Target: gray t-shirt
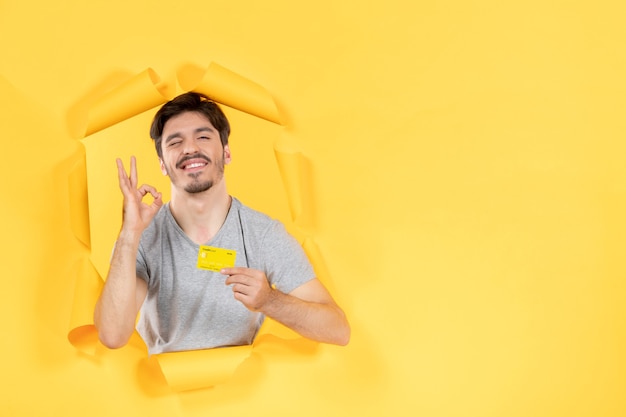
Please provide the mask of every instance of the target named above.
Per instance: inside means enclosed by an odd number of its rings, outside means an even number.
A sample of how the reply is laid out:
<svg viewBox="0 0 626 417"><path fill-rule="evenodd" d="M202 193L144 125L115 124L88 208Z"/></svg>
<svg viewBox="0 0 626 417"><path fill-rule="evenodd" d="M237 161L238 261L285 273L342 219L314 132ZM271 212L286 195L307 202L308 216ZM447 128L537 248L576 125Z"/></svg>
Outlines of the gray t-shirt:
<svg viewBox="0 0 626 417"><path fill-rule="evenodd" d="M148 292L140 313L137 330L147 345L150 354L165 352L251 344L264 319L262 314L249 311L242 303L234 299L232 289L224 284L227 276L197 267L198 254L200 247L185 234L175 220L167 203L159 211L148 228L143 233L139 247L136 266L137 275L148 283ZM237 251L235 265L257 269L263 271L272 285L284 293L288 293L315 277L313 269L299 243L287 233L282 223L244 205L234 197L225 221L218 233L205 245Z"/></svg>

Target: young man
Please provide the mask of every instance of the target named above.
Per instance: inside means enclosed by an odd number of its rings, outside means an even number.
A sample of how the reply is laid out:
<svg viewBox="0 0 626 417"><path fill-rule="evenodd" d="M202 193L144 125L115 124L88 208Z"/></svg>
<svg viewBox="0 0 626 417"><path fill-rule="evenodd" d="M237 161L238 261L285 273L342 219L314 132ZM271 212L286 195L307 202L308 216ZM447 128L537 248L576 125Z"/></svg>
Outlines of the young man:
<svg viewBox="0 0 626 417"><path fill-rule="evenodd" d="M137 314L142 311L136 328L148 346L149 354L247 344L252 342L265 316L275 319L307 338L322 342L345 345L350 339L350 328L344 314L314 273L300 246L285 230L281 223L247 207L227 193L223 168L232 160L228 140L230 124L217 104L199 93L184 93L166 104L156 113L151 129L162 172L171 180L171 201L164 205L160 193L150 185L138 185L135 157L131 158L129 174L118 158L119 185L124 198L122 227L115 246L107 279L95 309L94 319L101 342L112 349L124 346L134 331ZM197 267L207 246L235 254L235 266L214 271ZM155 199L150 205L141 201L148 193Z"/></svg>

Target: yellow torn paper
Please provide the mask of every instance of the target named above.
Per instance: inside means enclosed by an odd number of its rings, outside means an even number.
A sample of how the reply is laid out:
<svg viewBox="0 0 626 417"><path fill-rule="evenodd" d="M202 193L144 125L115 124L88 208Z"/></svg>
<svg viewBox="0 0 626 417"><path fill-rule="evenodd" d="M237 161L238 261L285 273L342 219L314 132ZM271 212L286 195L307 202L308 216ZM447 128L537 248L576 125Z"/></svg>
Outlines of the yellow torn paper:
<svg viewBox="0 0 626 417"><path fill-rule="evenodd" d="M71 227L74 234L86 247L91 247L90 236L87 181L86 172L86 163L84 147L81 143L82 150L80 158L76 162L69 175L68 181L70 204L70 217Z"/></svg>
<svg viewBox="0 0 626 417"><path fill-rule="evenodd" d="M214 101L275 123L282 124L282 119L273 98L266 89L252 81L233 72L215 63L211 63L204 73L194 68L187 68L179 72L178 77L179 83L184 90L200 92L207 95Z"/></svg>
<svg viewBox="0 0 626 417"><path fill-rule="evenodd" d="M80 350L94 352L97 339L97 335L93 322L93 315L96 302L103 285L103 281L93 266L89 259L85 258L79 260L75 266L76 283L74 297L73 307L70 320L70 330L68 334L68 338L71 343Z"/></svg>
<svg viewBox="0 0 626 417"><path fill-rule="evenodd" d="M311 191L311 171L309 162L301 152L286 149L283 144L275 143L275 154L283 182L286 189L289 204L293 223L305 232L311 232L314 225L312 192Z"/></svg>
<svg viewBox="0 0 626 417"><path fill-rule="evenodd" d="M167 100L165 93L173 87L160 82L155 72L147 69L103 95L91 100L92 105L83 112L86 116L82 119L75 115L69 118L70 129L85 124L80 137L102 132L88 139L87 156L77 162L69 178L72 202L71 221L74 235L91 250L91 261L85 259L77 265L76 291L68 338L72 344L83 351L90 349L97 355L97 334L93 325L93 310L108 268L104 260L110 258L110 249L99 232L106 221L104 212L92 213L89 207L101 209L107 208L106 201L115 201L120 196L108 195L118 191L97 173L89 171L89 161L100 161L89 153L98 151L98 158L109 157L106 148L122 137L138 137L134 130L127 134L124 125L116 126L114 135L108 135L108 129L161 104ZM169 387L176 392L210 387L227 381L243 361L249 357L255 346L259 347L264 344L158 354L154 358ZM216 102L278 124L281 118L273 98L263 87L213 62L206 70L199 71L188 68L178 72L178 83L186 90L204 93ZM286 191L294 223L298 233L306 232L305 249L313 255L311 261L316 270L326 271L319 261L321 255L308 235L313 227L313 213L311 189L311 174L308 160L298 151L289 148L288 144L275 145L275 156ZM270 335L284 343L293 343L301 338L298 334L269 319L260 332L260 340L267 340ZM106 146L93 146L106 138Z"/></svg>
<svg viewBox="0 0 626 417"><path fill-rule="evenodd" d="M184 391L210 387L224 382L229 379L235 370L252 352L252 345L239 346L179 352L164 353L155 355L158 363L169 386L175 391Z"/></svg>
<svg viewBox="0 0 626 417"><path fill-rule="evenodd" d="M153 108L167 101L168 84L162 83L158 75L149 68L134 76L108 92L92 99L88 108L79 108L68 118L69 130L75 135L81 138L85 137Z"/></svg>

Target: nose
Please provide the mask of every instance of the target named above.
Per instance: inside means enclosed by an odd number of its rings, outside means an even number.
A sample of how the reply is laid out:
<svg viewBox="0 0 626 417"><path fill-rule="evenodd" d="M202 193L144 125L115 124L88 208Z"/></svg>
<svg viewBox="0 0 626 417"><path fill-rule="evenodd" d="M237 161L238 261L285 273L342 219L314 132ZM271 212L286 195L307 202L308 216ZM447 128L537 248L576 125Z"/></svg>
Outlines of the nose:
<svg viewBox="0 0 626 417"><path fill-rule="evenodd" d="M183 153L186 154L194 154L198 152L199 148L196 142L193 138L188 139L184 140L183 145L184 145L183 149Z"/></svg>

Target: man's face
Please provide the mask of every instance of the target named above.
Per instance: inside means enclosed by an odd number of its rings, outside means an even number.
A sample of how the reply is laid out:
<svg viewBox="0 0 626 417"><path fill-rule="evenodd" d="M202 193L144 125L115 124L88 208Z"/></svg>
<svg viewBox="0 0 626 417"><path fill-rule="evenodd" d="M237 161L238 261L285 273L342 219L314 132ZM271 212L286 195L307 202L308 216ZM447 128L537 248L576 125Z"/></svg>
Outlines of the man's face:
<svg viewBox="0 0 626 417"><path fill-rule="evenodd" d="M203 114L196 112L185 112L171 118L164 125L161 144L162 156L160 163L162 172L170 177L173 186L184 190L189 193L198 193L208 190L223 179L224 165L229 163L231 158L228 145L222 146L219 133Z"/></svg>

